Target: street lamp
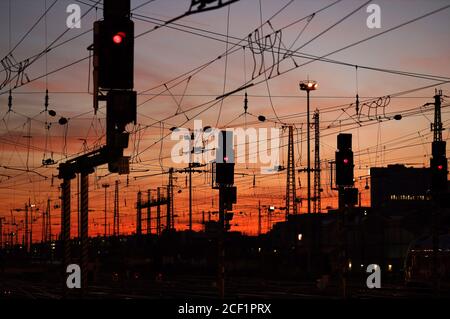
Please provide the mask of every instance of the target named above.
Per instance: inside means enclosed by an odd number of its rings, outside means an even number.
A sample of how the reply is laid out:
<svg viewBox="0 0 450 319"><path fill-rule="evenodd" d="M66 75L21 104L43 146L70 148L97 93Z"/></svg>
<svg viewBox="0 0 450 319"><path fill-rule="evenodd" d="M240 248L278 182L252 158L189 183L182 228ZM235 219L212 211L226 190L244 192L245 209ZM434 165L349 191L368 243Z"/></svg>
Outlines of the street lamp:
<svg viewBox="0 0 450 319"><path fill-rule="evenodd" d="M319 87L316 81L306 80L299 83L300 90L307 92L307 201L308 205L307 206L309 215L311 212L311 180L310 175L311 171L310 154L310 91L315 90Z"/></svg>

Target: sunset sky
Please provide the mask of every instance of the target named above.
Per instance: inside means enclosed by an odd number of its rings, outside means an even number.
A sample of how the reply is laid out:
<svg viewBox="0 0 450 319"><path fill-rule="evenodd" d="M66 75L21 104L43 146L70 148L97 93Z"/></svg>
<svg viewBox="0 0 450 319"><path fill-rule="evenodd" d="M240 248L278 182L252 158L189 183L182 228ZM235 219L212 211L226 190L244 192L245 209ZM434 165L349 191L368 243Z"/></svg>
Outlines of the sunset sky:
<svg viewBox="0 0 450 319"><path fill-rule="evenodd" d="M191 2L187 0L156 0L152 2L132 0L136 36L149 31L135 40L135 89L138 93L138 122L127 129L132 133L127 154L132 157L131 175L108 174L106 166L99 167L90 177L90 235L103 234L104 183L108 183L108 217L111 224L115 181L120 180L121 231L130 234L135 228L135 205L137 192L168 185L167 169L186 167L174 163L170 156L174 142L170 138L170 127L193 128L193 119L202 120L204 126L242 128L280 128L284 125L294 125L296 169L306 168L306 93L299 90L299 82L308 78L319 82L318 90L311 93L311 110L320 110L322 177L322 209L336 206L337 192L330 190L329 163L334 157L337 132L353 133L356 184L362 191L363 204L370 205L369 191L364 189L370 168L399 163L417 167L428 166L432 139L430 124L433 119L433 108L424 104L433 101L435 88L443 90L444 98L442 114L444 141L449 139L450 53L450 0L384 0L372 1L381 7L381 29L369 29L366 24L368 2L352 0L333 1L323 0L242 0L220 9L191 15L165 27L154 29L155 25L185 13ZM52 201L52 233L59 233L60 209L53 208L59 201L58 163L104 144L105 109L101 108L95 115L92 104L92 77L87 48L93 42L92 24L103 16L102 8L90 9L96 1L86 0L52 0L0 0L0 58L5 57L14 48L7 61L35 60L25 71L30 81L13 81L0 87L0 217L10 218L12 210L24 207L28 200L39 208L33 240L40 240L40 217L49 197ZM259 163L237 164L235 180L239 193L232 230L256 234L258 203L283 208L286 188L286 171L261 175ZM194 174L194 229L201 230L202 211L216 211L218 207L218 190L211 190L210 173ZM177 173L175 183L176 229L186 229L188 218L188 192L186 174ZM261 55L249 48L248 35L254 38L256 28L264 37L282 29L273 51L264 52L266 74L259 74ZM66 8L70 3L79 4L82 12L81 28L68 30ZM220 101L217 97L241 87L246 83L256 84L248 89L248 114L244 117L244 89ZM392 97L386 108L370 108L362 103L388 95ZM306 198L306 173L296 173L298 198ZM280 164L287 167L287 130L280 145ZM72 197L73 235L76 231L76 181L74 179ZM49 90L50 106L58 114L53 118L44 111L45 89ZM293 53L270 70L273 63L287 48ZM332 55L327 54L378 34L382 34ZM395 29L390 29L444 7L444 9ZM355 113L355 96L359 93L361 116ZM12 89L13 108L8 113L8 93ZM49 6L49 13L24 37ZM282 220L285 214L277 208L273 220ZM57 164L43 167L42 160L52 158ZM7 79L8 72L1 66L0 83ZM329 60L309 63L312 57L325 57ZM24 218L22 212L13 212L17 222ZM57 124L61 116L68 119L68 125ZM49 45L55 48L35 59ZM257 122L260 114L269 119L264 123ZM403 114L402 121L392 120L395 114ZM255 145L249 145L248 152L256 152ZM306 200L299 210L305 212Z"/></svg>

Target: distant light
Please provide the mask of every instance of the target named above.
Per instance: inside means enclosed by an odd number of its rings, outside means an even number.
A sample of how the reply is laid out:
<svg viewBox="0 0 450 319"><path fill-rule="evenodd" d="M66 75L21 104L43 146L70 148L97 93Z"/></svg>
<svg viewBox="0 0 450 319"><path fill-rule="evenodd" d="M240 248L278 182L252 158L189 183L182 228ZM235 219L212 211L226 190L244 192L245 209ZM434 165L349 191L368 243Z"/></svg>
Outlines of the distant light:
<svg viewBox="0 0 450 319"><path fill-rule="evenodd" d="M224 161L227 162L228 161L228 157L226 157L228 156L224 157Z"/></svg>
<svg viewBox="0 0 450 319"><path fill-rule="evenodd" d="M273 252L276 253L277 253L277 250L275 248Z"/></svg>
<svg viewBox="0 0 450 319"><path fill-rule="evenodd" d="M316 81L308 80L306 81L304 81L300 82L300 90L307 91L316 90L318 87L318 85Z"/></svg>
<svg viewBox="0 0 450 319"><path fill-rule="evenodd" d="M439 165L437 166L438 170L442 170L443 169L443 165Z"/></svg>
<svg viewBox="0 0 450 319"><path fill-rule="evenodd" d="M275 209L275 207L273 206L269 206L269 211L274 211Z"/></svg>
<svg viewBox="0 0 450 319"><path fill-rule="evenodd" d="M349 261L348 266L349 270L353 269L352 268L352 264L351 261Z"/></svg>
<svg viewBox="0 0 450 319"><path fill-rule="evenodd" d="M258 248L258 252L261 252L261 248Z"/></svg>
<svg viewBox="0 0 450 319"><path fill-rule="evenodd" d="M361 268L364 268L364 266L365 265L361 264Z"/></svg>
<svg viewBox="0 0 450 319"><path fill-rule="evenodd" d="M302 239L302 234L298 234L298 240L301 241Z"/></svg>
<svg viewBox="0 0 450 319"><path fill-rule="evenodd" d="M344 164L348 164L349 162L349 161L346 157L343 161Z"/></svg>
<svg viewBox="0 0 450 319"><path fill-rule="evenodd" d="M392 271L392 267L393 268L391 263L390 265L389 263L388 267L388 271Z"/></svg>

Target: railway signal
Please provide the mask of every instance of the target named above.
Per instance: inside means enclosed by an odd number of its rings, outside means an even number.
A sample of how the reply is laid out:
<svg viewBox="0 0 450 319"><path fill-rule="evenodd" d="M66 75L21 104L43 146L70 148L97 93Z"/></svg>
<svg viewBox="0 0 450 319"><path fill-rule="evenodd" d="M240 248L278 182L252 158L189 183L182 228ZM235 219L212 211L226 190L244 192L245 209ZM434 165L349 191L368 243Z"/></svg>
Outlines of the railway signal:
<svg viewBox="0 0 450 319"><path fill-rule="evenodd" d="M336 186L353 186L354 182L354 171L353 154L351 146L352 142L352 134L339 134L337 138L338 146L337 144L338 150L335 155L336 165Z"/></svg>

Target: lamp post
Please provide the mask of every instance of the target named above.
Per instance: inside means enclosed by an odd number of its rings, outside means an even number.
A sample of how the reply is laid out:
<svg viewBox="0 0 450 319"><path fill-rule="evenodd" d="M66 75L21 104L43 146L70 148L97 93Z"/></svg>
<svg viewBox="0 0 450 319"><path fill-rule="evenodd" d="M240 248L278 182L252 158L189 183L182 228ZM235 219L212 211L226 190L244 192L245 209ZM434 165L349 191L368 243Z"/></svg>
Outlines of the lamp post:
<svg viewBox="0 0 450 319"><path fill-rule="evenodd" d="M307 91L307 211L309 215L311 212L311 180L310 175L311 171L310 158L310 91L317 89L318 85L316 81L308 80L300 82L299 86L301 91Z"/></svg>

